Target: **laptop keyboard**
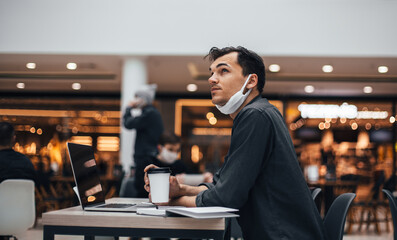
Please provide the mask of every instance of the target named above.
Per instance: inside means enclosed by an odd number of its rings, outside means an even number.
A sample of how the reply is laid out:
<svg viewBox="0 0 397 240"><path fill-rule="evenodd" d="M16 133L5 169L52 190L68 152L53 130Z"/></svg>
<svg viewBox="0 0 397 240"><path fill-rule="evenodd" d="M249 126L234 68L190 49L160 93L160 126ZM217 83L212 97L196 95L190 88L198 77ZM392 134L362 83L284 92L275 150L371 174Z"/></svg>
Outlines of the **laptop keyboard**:
<svg viewBox="0 0 397 240"><path fill-rule="evenodd" d="M97 207L99 208L127 208L135 205L137 204L130 204L114 203L110 203L108 204L103 205Z"/></svg>

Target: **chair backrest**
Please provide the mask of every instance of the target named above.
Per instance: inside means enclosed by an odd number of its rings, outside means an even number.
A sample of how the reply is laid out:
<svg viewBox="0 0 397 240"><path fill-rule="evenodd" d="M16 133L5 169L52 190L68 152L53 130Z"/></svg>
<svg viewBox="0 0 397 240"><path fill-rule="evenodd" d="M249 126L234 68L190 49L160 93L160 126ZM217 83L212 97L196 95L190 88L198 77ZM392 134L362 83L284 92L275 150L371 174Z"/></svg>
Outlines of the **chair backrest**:
<svg viewBox="0 0 397 240"><path fill-rule="evenodd" d="M356 196L356 194L352 193L344 193L337 197L332 204L329 209L324 219L324 226L329 240L342 240L343 236L346 217L349 207Z"/></svg>
<svg viewBox="0 0 397 240"><path fill-rule="evenodd" d="M4 180L0 185L0 235L8 235L15 236L25 231L29 228L32 227L35 221L35 206L34 187L34 183L32 180L12 179Z"/></svg>
<svg viewBox="0 0 397 240"><path fill-rule="evenodd" d="M315 202L317 209L319 212L320 214L321 212L321 199L319 198L320 194L321 190L322 192L321 188L312 188L310 189L311 191L312 197L314 202Z"/></svg>
<svg viewBox="0 0 397 240"><path fill-rule="evenodd" d="M316 200L318 196L321 191L321 188L313 188L315 189L311 190L312 197L314 201Z"/></svg>
<svg viewBox="0 0 397 240"><path fill-rule="evenodd" d="M385 193L389 201L389 206L390 208L393 221L394 231L394 239L397 240L397 205L396 201L394 197L390 191L386 189L381 190Z"/></svg>

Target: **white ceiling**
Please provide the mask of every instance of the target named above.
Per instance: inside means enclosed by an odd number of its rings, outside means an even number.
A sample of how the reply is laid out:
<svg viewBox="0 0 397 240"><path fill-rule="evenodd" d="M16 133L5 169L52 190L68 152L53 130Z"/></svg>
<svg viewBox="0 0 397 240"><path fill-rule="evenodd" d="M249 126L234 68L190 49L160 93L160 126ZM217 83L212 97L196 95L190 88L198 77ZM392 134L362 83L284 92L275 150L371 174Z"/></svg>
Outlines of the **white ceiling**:
<svg viewBox="0 0 397 240"><path fill-rule="evenodd" d="M267 73L267 79L264 94L269 94L283 96L293 95L336 96L372 96L395 97L397 92L397 58L365 58L319 57L289 57L263 56L266 67L273 63L279 64L282 70L278 73ZM77 92L71 88L71 84L75 82L81 83L82 87L78 92L85 93L119 93L121 84L121 72L123 61L123 56L89 55L48 55L0 54L0 92L68 92ZM209 62L201 56L148 56L147 61L149 83L156 83L158 87L158 92L166 94L189 94L186 89L187 84L194 83L198 85L198 89L195 94L208 94L209 90L206 78L208 71ZM334 68L334 73L323 73L321 69L324 64L331 64ZM79 65L76 71L67 70L65 66L69 62L75 62ZM315 92L311 94L304 93L304 86L309 84L315 86ZM389 72L384 74L378 73L377 68L381 65L389 66ZM36 70L28 70L25 66L27 62L35 62L37 66ZM372 86L374 90L372 94L363 94L363 86ZM189 63L198 71L198 76L192 74L188 67ZM16 83L25 82L25 89L16 89Z"/></svg>

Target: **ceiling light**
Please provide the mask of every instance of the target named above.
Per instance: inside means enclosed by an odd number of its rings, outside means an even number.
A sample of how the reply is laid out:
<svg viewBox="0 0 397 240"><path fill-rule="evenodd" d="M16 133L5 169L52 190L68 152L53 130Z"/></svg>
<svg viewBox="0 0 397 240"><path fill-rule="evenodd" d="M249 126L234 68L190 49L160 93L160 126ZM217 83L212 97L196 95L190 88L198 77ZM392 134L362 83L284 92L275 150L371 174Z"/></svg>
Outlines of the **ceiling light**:
<svg viewBox="0 0 397 240"><path fill-rule="evenodd" d="M326 73L329 73L333 71L333 66L331 65L325 65L322 67L322 71Z"/></svg>
<svg viewBox="0 0 397 240"><path fill-rule="evenodd" d="M373 88L370 86L366 86L363 88L363 92L368 94L373 92Z"/></svg>
<svg viewBox="0 0 397 240"><path fill-rule="evenodd" d="M388 67L386 66L379 66L378 68L378 72L381 73L387 73L388 71Z"/></svg>
<svg viewBox="0 0 397 240"><path fill-rule="evenodd" d="M269 67L269 71L272 72L279 72L281 68L280 69L280 65L276 64L271 64Z"/></svg>
<svg viewBox="0 0 397 240"><path fill-rule="evenodd" d="M310 85L308 85L304 87L304 91L307 93L313 93L315 89L314 86Z"/></svg>
<svg viewBox="0 0 397 240"><path fill-rule="evenodd" d="M24 89L25 87L25 83L20 82L22 83L18 83L17 82L16 87L20 89Z"/></svg>
<svg viewBox="0 0 397 240"><path fill-rule="evenodd" d="M187 90L190 92L194 92L197 91L198 88L196 84L188 84L187 86Z"/></svg>
<svg viewBox="0 0 397 240"><path fill-rule="evenodd" d="M73 83L72 85L72 89L76 90L80 90L81 88L81 84L79 83Z"/></svg>
<svg viewBox="0 0 397 240"><path fill-rule="evenodd" d="M35 69L36 67L36 63L30 62L32 63L27 63L26 66L26 68L31 69Z"/></svg>
<svg viewBox="0 0 397 240"><path fill-rule="evenodd" d="M68 68L66 69L72 70L76 70L77 68L77 64L72 62L68 63L67 63L66 67Z"/></svg>

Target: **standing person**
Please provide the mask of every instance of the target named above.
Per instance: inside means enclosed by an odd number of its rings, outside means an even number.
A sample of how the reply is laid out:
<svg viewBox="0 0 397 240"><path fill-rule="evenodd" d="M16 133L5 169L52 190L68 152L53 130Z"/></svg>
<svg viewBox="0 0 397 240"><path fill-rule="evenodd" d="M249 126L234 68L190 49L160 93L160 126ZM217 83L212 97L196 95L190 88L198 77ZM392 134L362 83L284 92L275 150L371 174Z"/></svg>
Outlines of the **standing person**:
<svg viewBox="0 0 397 240"><path fill-rule="evenodd" d="M178 205L194 207L215 206L221 206L239 209L239 215L238 222L241 227L244 239L293 239L320 240L325 238L325 230L320 216L312 199L310 191L299 166L294 148L283 118L277 109L261 96L265 81L265 69L262 58L255 53L242 47L228 47L220 49L213 47L208 54L211 61L209 82L211 90L212 101L222 113L230 115L233 120L232 136L229 151L221 168L214 176L213 182L196 187L179 184L175 177L170 177L170 205ZM149 181L145 173L145 190L150 191ZM151 165L146 167L145 171L155 166Z"/></svg>
<svg viewBox="0 0 397 240"><path fill-rule="evenodd" d="M15 132L13 127L10 123L6 122L0 122L0 183L7 179L28 179L36 181L36 175L35 170L32 163L29 158L22 154L13 150L12 148L15 142Z"/></svg>
<svg viewBox="0 0 397 240"><path fill-rule="evenodd" d="M151 158L157 155L157 145L164 128L161 116L158 110L152 105L155 93L155 86L151 85L146 89L140 90L136 92L134 100L130 102L129 106L126 109L123 118L123 124L126 129L136 129L136 135L134 151L135 175L135 179L134 183L138 197L147 197L147 193L144 188L144 171L145 166L151 163ZM132 114L130 110L140 110L141 114Z"/></svg>

